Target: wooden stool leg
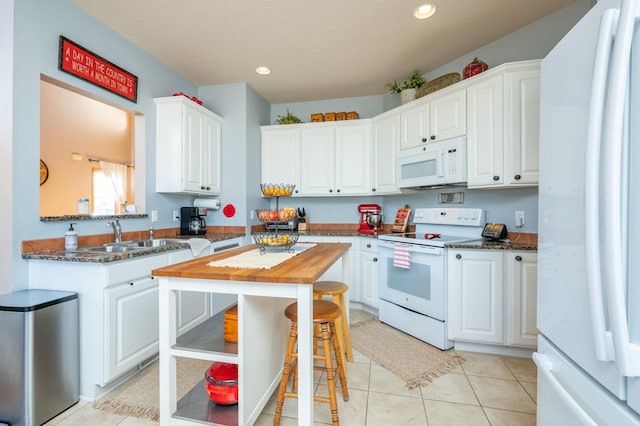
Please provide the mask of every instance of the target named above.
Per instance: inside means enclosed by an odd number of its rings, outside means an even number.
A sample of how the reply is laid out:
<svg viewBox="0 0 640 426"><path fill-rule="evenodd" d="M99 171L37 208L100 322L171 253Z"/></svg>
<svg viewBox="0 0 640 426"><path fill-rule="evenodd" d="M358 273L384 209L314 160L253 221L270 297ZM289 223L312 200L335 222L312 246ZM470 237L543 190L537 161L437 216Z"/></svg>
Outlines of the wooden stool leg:
<svg viewBox="0 0 640 426"><path fill-rule="evenodd" d="M274 426L280 425L280 423L286 389L291 372L291 368L295 344L297 339L297 322L292 322L290 332L287 348L282 376L278 394L276 409L274 417Z"/></svg>
<svg viewBox="0 0 640 426"><path fill-rule="evenodd" d="M343 322L347 322L344 319L345 312L341 309L341 316L335 320L336 326L336 333L338 342L338 346L344 360L345 353L344 340L344 336L343 332L344 328L342 325ZM340 307L339 300L339 296L332 296L332 301Z"/></svg>
<svg viewBox="0 0 640 426"><path fill-rule="evenodd" d="M338 304L342 312L341 323L344 335L344 352L345 350L347 360L351 362L353 361L353 354L350 336L349 324L343 294L338 296Z"/></svg>
<svg viewBox="0 0 640 426"><path fill-rule="evenodd" d="M335 426L339 426L337 399L335 390L336 370L332 367L331 352L331 335L329 329L329 325L326 323L321 323L321 330L325 365L327 377L332 423Z"/></svg>
<svg viewBox="0 0 640 426"><path fill-rule="evenodd" d="M340 382L343 395L343 399L345 402L349 400L349 396L347 384L346 373L346 369L344 365L344 359L339 355L345 355L340 353L339 345L337 345L337 334L334 332L337 326L333 321L329 325L331 330L332 340L337 366L337 370Z"/></svg>

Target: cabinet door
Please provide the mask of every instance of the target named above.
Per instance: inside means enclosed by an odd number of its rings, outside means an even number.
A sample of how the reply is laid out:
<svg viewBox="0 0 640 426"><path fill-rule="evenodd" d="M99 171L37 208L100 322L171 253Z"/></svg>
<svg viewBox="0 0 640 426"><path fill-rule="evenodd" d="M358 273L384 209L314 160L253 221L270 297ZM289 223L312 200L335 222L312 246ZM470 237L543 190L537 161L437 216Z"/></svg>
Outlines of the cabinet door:
<svg viewBox="0 0 640 426"><path fill-rule="evenodd" d="M335 195L369 195L371 192L371 130L370 121L366 120L366 124L359 125L337 126L335 130Z"/></svg>
<svg viewBox="0 0 640 426"><path fill-rule="evenodd" d="M323 195L325 196L334 194L334 160L335 156L334 149L334 127L324 126L317 128L301 128L301 142L300 151L301 157L300 180L300 195Z"/></svg>
<svg viewBox="0 0 640 426"><path fill-rule="evenodd" d="M196 292L176 291L177 305L177 334L180 335L209 318L209 293ZM191 249L172 252L169 255L169 260L168 264L173 264L182 262L193 259L193 255ZM209 254L207 250L200 255L202 256Z"/></svg>
<svg viewBox="0 0 640 426"><path fill-rule="evenodd" d="M509 296L509 338L511 345L531 347L537 347L536 311L537 307L537 254L530 252L507 252L507 276L509 284L508 292Z"/></svg>
<svg viewBox="0 0 640 426"><path fill-rule="evenodd" d="M480 251L450 250L448 254L448 282L449 332L451 339L488 343L500 344L504 343L504 259L503 253L486 250Z"/></svg>
<svg viewBox="0 0 640 426"><path fill-rule="evenodd" d="M506 128L507 142L506 147L508 155L506 160L510 170L507 180L510 185L537 185L539 178L539 153L540 69L513 72L505 74L506 83L509 90L509 113L510 119L506 121Z"/></svg>
<svg viewBox="0 0 640 426"><path fill-rule="evenodd" d="M466 135L466 92L464 89L457 92L438 98L431 100L429 104L429 141L439 141L461 136Z"/></svg>
<svg viewBox="0 0 640 426"><path fill-rule="evenodd" d="M183 106L183 189L188 191L199 192L204 190L203 178L205 171L205 158L206 146L205 135L206 131L205 126L205 119L204 115L197 111Z"/></svg>
<svg viewBox="0 0 640 426"><path fill-rule="evenodd" d="M106 356L104 381L107 382L137 365L145 359L158 352L159 329L158 324L159 313L158 304L158 284L150 277L140 279L105 289L105 298Z"/></svg>
<svg viewBox="0 0 640 426"><path fill-rule="evenodd" d="M505 180L504 172L503 97L503 76L499 75L467 88L467 161L468 167L467 179L469 188L502 185Z"/></svg>
<svg viewBox="0 0 640 426"><path fill-rule="evenodd" d="M425 103L425 104L412 108L401 113L401 127L400 150L405 150L419 146L428 142L428 136L430 131L429 126L429 104Z"/></svg>
<svg viewBox="0 0 640 426"><path fill-rule="evenodd" d="M361 294L360 301L365 304L374 308L378 308L378 261L377 242L368 242L362 242L362 248L360 254L360 276Z"/></svg>
<svg viewBox="0 0 640 426"><path fill-rule="evenodd" d="M262 129L262 183L289 183L297 185L295 191L298 194L300 185L300 128L284 129L279 128L269 129Z"/></svg>
<svg viewBox="0 0 640 426"><path fill-rule="evenodd" d="M395 115L373 123L372 148L372 191L375 195L399 193L400 191L396 184L396 152L399 148L400 128L400 115Z"/></svg>
<svg viewBox="0 0 640 426"><path fill-rule="evenodd" d="M205 117L203 123L204 132L203 136L202 157L202 169L201 190L211 194L221 194L221 188L221 124L211 118Z"/></svg>

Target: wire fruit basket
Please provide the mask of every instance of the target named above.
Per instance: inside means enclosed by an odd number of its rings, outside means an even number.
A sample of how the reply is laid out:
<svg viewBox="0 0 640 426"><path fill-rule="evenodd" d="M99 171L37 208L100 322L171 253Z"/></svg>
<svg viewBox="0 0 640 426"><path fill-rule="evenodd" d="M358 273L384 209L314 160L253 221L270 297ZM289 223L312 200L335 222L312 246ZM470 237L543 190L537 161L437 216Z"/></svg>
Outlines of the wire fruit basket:
<svg viewBox="0 0 640 426"><path fill-rule="evenodd" d="M260 233L253 233L252 235L255 242L259 248L260 254L264 254L268 251L283 251L292 252L292 247L296 244L299 235L297 233L271 232L262 232Z"/></svg>

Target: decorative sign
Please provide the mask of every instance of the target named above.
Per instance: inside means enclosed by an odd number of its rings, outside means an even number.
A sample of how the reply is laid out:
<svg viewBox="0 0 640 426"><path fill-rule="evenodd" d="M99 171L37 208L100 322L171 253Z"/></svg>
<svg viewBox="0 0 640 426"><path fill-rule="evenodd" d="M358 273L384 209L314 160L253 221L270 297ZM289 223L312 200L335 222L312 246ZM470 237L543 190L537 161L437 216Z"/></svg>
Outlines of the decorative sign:
<svg viewBox="0 0 640 426"><path fill-rule="evenodd" d="M127 99L133 102L137 102L137 88L138 78L134 75L108 61L66 38L60 35L59 69L103 88Z"/></svg>

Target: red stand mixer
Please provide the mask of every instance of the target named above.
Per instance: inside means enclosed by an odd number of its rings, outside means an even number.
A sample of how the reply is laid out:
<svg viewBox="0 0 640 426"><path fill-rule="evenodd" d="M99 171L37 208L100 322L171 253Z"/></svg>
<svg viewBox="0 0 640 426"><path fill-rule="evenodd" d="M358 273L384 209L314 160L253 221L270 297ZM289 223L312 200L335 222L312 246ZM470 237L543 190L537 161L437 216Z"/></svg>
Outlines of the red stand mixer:
<svg viewBox="0 0 640 426"><path fill-rule="evenodd" d="M358 211L361 215L359 228L358 228L357 232L363 234L376 234L382 232L382 207L376 204L360 204L358 207Z"/></svg>

